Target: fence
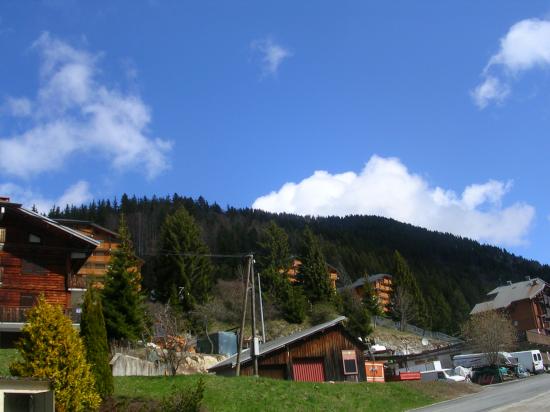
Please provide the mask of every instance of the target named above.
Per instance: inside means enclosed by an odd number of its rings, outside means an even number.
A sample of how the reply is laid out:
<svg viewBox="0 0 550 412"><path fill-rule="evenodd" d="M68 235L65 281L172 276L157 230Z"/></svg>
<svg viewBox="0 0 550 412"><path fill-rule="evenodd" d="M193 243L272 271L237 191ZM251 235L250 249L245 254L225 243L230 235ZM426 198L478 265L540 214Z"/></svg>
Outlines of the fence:
<svg viewBox="0 0 550 412"><path fill-rule="evenodd" d="M404 330L417 335L423 337L430 339L438 340L447 342L452 343L459 343L464 342L460 339L440 332L436 332L423 329L410 324L406 324ZM379 325L397 330L401 330L401 326L400 322L396 322L390 319L378 316L374 316L373 321L375 325Z"/></svg>

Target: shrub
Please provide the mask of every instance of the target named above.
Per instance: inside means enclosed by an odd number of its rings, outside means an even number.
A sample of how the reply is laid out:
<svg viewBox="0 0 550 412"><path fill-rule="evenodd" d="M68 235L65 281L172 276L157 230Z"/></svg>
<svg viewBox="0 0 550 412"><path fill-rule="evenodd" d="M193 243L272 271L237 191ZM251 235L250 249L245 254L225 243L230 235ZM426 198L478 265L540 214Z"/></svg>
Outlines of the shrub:
<svg viewBox="0 0 550 412"><path fill-rule="evenodd" d="M83 343L71 322L63 313L60 306L51 305L41 296L38 300L37 305L27 313L27 324L22 328L23 336L18 343L17 347L23 360L15 362L10 365L10 372L16 376L43 378L49 379L54 390L56 401L56 411L61 412L69 411L73 412L97 410L101 401L100 396L96 393L94 379L85 356L85 349Z"/></svg>
<svg viewBox="0 0 550 412"><path fill-rule="evenodd" d="M204 395L205 383L203 379L199 378L195 389L190 391L186 390L185 388L175 389L172 394L167 397L165 397L161 403L161 410L164 412L199 412L201 408L201 404L203 400Z"/></svg>

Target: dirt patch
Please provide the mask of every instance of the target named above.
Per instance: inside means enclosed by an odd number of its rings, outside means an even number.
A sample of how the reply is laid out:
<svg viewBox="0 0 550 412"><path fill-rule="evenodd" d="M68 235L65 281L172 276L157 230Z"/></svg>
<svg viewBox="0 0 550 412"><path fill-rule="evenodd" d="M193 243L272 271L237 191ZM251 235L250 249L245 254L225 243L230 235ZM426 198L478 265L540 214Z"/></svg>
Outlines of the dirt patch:
<svg viewBox="0 0 550 412"><path fill-rule="evenodd" d="M431 397L440 401L454 399L462 396L479 392L484 389L482 387L476 384L463 382L443 382L435 381L431 382L412 381L408 382L403 382L403 384L422 392Z"/></svg>

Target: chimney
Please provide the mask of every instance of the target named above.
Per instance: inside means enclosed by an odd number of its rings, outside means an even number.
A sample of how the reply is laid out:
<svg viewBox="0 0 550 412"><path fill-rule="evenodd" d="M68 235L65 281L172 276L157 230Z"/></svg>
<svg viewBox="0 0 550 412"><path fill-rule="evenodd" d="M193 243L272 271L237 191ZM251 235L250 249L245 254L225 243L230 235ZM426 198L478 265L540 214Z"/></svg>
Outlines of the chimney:
<svg viewBox="0 0 550 412"><path fill-rule="evenodd" d="M512 281L508 280L507 283L508 286L511 286L512 285Z"/></svg>

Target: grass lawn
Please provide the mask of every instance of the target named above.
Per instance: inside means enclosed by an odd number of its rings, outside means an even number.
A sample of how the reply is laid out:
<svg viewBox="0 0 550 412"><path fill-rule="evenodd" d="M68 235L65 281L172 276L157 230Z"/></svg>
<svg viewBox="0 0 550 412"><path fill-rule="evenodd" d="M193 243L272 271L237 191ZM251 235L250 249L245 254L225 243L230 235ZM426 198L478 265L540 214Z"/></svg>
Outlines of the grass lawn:
<svg viewBox="0 0 550 412"><path fill-rule="evenodd" d="M312 383L284 381L262 378L242 377L238 378L230 377L204 376L206 385L203 405L207 411L361 411L402 411L458 396L465 393L474 392L475 388L471 385L439 382L400 382L380 384L372 383ZM171 377L115 377L115 396L117 400L124 400L132 402L141 401L159 400L176 389L193 388L200 376L195 375Z"/></svg>

